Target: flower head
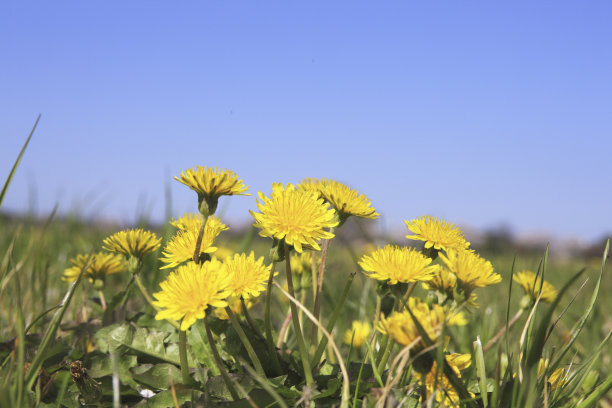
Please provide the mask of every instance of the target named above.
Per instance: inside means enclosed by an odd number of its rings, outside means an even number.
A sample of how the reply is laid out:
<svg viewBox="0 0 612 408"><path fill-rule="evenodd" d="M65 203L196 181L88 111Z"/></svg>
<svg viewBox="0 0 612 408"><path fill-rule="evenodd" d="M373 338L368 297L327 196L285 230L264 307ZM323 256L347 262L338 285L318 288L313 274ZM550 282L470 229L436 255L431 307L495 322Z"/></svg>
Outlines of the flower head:
<svg viewBox="0 0 612 408"><path fill-rule="evenodd" d="M448 250L446 256L440 253L440 257L449 269L468 289L472 289L476 287L483 287L501 282L501 276L493 271L493 266L489 261L481 257L471 250L462 250L460 251Z"/></svg>
<svg viewBox="0 0 612 408"><path fill-rule="evenodd" d="M433 278L427 281L422 283L423 288L427 290L436 290L443 293L447 293L452 292L456 284L456 276L445 268L439 268L434 274Z"/></svg>
<svg viewBox="0 0 612 408"><path fill-rule="evenodd" d="M169 223L173 226L180 230L184 231L193 230L199 230L200 226L204 219L203 215L198 213L186 213L177 220L173 218Z"/></svg>
<svg viewBox="0 0 612 408"><path fill-rule="evenodd" d="M467 322L462 313L447 313L442 306L435 304L430 307L425 303L417 299L411 297L408 302L408 306L427 334L430 339L435 342L440 334L445 320L447 325L465 325ZM395 312L386 318L383 316L379 324L378 330L385 334L389 335L394 341L405 346L408 346L417 341L416 346L421 347L425 346L425 342L421 340L419 332L408 310L400 312Z"/></svg>
<svg viewBox="0 0 612 408"><path fill-rule="evenodd" d="M554 301L557 295L557 291L553 285L546 281L542 282L541 276L536 278L536 274L531 271L525 270L514 274L513 280L521 286L525 291L529 295L535 300L538 296L540 292L540 285L541 287L541 300L550 303Z"/></svg>
<svg viewBox="0 0 612 408"><path fill-rule="evenodd" d="M376 219L379 215L371 205L371 201L364 195L346 185L336 181L324 178L320 179L315 179L309 178L303 180L299 186L299 188L318 192L321 197L331 204L338 213L341 221L342 222L351 215L364 218L372 219Z"/></svg>
<svg viewBox="0 0 612 408"><path fill-rule="evenodd" d="M431 265L432 260L413 248L401 247L391 245L387 245L383 248L379 248L369 256L363 256L359 263L365 272L370 272L367 276L379 280L388 280L390 284L405 283L419 281L426 281L433 278L435 272L439 269L439 265Z"/></svg>
<svg viewBox="0 0 612 408"><path fill-rule="evenodd" d="M425 248L430 248L446 250L451 249L460 250L468 247L469 243L465 239L461 230L449 222L433 216L426 215L410 221L405 221L407 228L416 235L407 235L406 238L416 240L420 240L425 242Z"/></svg>
<svg viewBox="0 0 612 408"><path fill-rule="evenodd" d="M367 341L371 331L371 325L367 322L361 322L356 320L352 322L352 329L347 329L344 334L344 342L349 345L351 344L355 347L361 347Z"/></svg>
<svg viewBox="0 0 612 408"><path fill-rule="evenodd" d="M88 278L92 282L99 280L103 280L108 275L123 272L127 270L127 264L125 258L120 255L101 252L96 252L93 256L82 254L77 255L76 257L69 260L71 267L65 269L61 280L67 282L71 282L77 279L82 269L88 264L90 265L85 271L83 276Z"/></svg>
<svg viewBox="0 0 612 408"><path fill-rule="evenodd" d="M295 188L292 184L288 183L286 187L279 183L274 183L270 199L260 192L258 194L257 206L261 213L250 212L256 221L253 225L261 230L259 235L282 240L294 247L296 251L302 252L304 246L317 250L321 250L317 240L331 238L335 235L323 229L337 226L338 222L335 218L335 212L314 192Z"/></svg>
<svg viewBox="0 0 612 408"><path fill-rule="evenodd" d="M160 320L165 319L182 320L180 329L186 331L198 319L204 318L208 306L217 307L227 307L226 299L229 294L227 287L229 283L228 277L221 262L215 259L200 264L189 262L173 271L160 285L162 291L152 294L157 299L152 303L161 309L157 313L155 319Z"/></svg>
<svg viewBox="0 0 612 408"><path fill-rule="evenodd" d="M262 292L266 290L265 286L270 274L270 266L266 266L263 262L263 256L256 260L253 251L249 255L243 254L236 254L232 257L227 258L224 262L225 268L229 281L228 290L233 297L248 299L257 297Z"/></svg>
<svg viewBox="0 0 612 408"><path fill-rule="evenodd" d="M568 382L569 378L569 370L561 367L559 367L553 371L547 379L547 381L550 385L550 390L553 391L564 386ZM540 359L537 372L538 377L545 375L550 360L541 358Z"/></svg>
<svg viewBox="0 0 612 408"><path fill-rule="evenodd" d="M435 361L430 371L425 375L415 372L417 379L421 381L427 390L427 395L432 395L436 391L436 401L447 407L454 407L459 406L460 397L440 368L438 368ZM446 361L458 377L461 377L460 371L468 368L471 364L471 354L465 354L453 353L445 356Z"/></svg>
<svg viewBox="0 0 612 408"><path fill-rule="evenodd" d="M111 252L121 253L128 257L133 256L140 259L146 254L156 250L160 247L161 239L156 234L150 231L141 229L130 229L115 233L103 241L103 248Z"/></svg>
<svg viewBox="0 0 612 408"><path fill-rule="evenodd" d="M175 179L195 191L198 195L198 199L200 207L200 211L208 215L214 214L217 206L218 198L223 195L250 195L244 192L248 189L233 171L224 169L198 166L194 168L188 169L181 173L180 178L175 176ZM202 208L202 203L206 203L206 207Z"/></svg>
<svg viewBox="0 0 612 408"><path fill-rule="evenodd" d="M179 230L166 245L162 253L163 257L159 259L166 264L162 269L175 267L188 260L193 258L197 239L202 219L200 222L189 225L190 229L184 230ZM222 231L230 229L215 216L210 216L204 228L204 232L200 249L200 255L206 253L214 253L218 248L213 245L216 238Z"/></svg>
<svg viewBox="0 0 612 408"><path fill-rule="evenodd" d="M243 314L243 310L242 303L241 299L236 297L230 297L226 300L229 306L233 313L237 316ZM214 314L218 319L223 320L229 320L229 316L225 308L214 308ZM244 300L247 309L249 309L253 306L253 302L249 299L250 300Z"/></svg>

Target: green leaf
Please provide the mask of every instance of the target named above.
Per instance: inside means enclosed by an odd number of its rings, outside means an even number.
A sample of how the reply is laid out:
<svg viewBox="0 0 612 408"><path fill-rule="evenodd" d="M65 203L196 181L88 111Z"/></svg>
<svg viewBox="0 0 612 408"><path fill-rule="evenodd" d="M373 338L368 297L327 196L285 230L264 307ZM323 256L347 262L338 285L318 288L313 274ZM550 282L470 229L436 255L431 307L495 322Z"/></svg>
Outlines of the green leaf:
<svg viewBox="0 0 612 408"><path fill-rule="evenodd" d="M170 384L180 384L182 381L181 372L177 367L171 364L163 363L154 365L148 364L136 367L131 370L134 380L148 387L165 390L170 388Z"/></svg>
<svg viewBox="0 0 612 408"><path fill-rule="evenodd" d="M95 378L99 378L113 375L113 367L110 355L95 351L86 355L85 365L89 367L87 371L90 377ZM136 356L130 355L124 355L117 359L118 365L119 379L121 383L129 386L135 388L137 385L134 380L130 369L138 364Z"/></svg>

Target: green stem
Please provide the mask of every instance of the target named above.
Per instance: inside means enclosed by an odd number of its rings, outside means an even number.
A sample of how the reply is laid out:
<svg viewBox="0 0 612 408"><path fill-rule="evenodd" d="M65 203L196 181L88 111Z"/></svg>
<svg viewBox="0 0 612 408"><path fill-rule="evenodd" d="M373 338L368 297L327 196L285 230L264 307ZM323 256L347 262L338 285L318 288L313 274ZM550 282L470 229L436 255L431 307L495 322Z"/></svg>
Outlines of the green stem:
<svg viewBox="0 0 612 408"><path fill-rule="evenodd" d="M275 343L273 338L271 326L271 313L270 309L271 301L271 292L273 284L273 279L275 271L275 264L273 260L271 267L266 293L265 304L264 321L266 336L266 341L268 348L269 353L271 357L273 365L277 375L281 375L282 371L278 357L275 347Z"/></svg>
<svg viewBox="0 0 612 408"><path fill-rule="evenodd" d="M232 326L237 333L251 360L258 374L265 378L265 373L260 361L253 348L249 340L241 326L237 318L229 306L227 306L226 311L230 319Z"/></svg>
<svg viewBox="0 0 612 408"><path fill-rule="evenodd" d="M258 327L256 326L252 320L248 311L248 309L243 297L240 298L244 315L248 324L256 333L260 338L265 339L265 338Z"/></svg>
<svg viewBox="0 0 612 408"><path fill-rule="evenodd" d="M387 363L390 356L391 351L394 345L394 341L387 341L387 346L386 346L381 360L379 365L378 366L378 371L382 373ZM388 336L386 336L387 338L388 340Z"/></svg>
<svg viewBox="0 0 612 408"><path fill-rule="evenodd" d="M198 234L194 251L193 260L195 263L199 263L200 250L205 228L208 218L208 216L203 216L203 218Z"/></svg>
<svg viewBox="0 0 612 408"><path fill-rule="evenodd" d="M314 302L314 308L313 313L314 317L318 320L319 319L321 304L321 296L323 280L324 273L327 254L329 247L331 239L327 239L324 244L321 256L321 259L316 284L316 294ZM315 344L317 340L318 329L317 325L313 323L312 327L311 336L310 342L311 346ZM329 232L333 233L334 229L335 228L331 227ZM315 285L315 282L312 283Z"/></svg>
<svg viewBox="0 0 612 408"><path fill-rule="evenodd" d="M382 340L380 344L380 352L377 353L376 358L376 365L378 366L382 360L383 356L388 344L389 340L389 336L385 335Z"/></svg>
<svg viewBox="0 0 612 408"><path fill-rule="evenodd" d="M207 336L209 344L213 353L214 358L215 362L228 389L234 401L239 401L240 397L237 392L232 381L229 376L224 366L219 354L206 317L204 319L204 322Z"/></svg>
<svg viewBox="0 0 612 408"><path fill-rule="evenodd" d="M331 333L340 314L343 309L344 303L348 295L351 285L356 274L357 273L353 272L346 283L340 299L330 319L326 328L329 333ZM316 367L319 363L327 345L328 341L327 337L324 335L318 345L317 349L313 358L311 361L311 366Z"/></svg>
<svg viewBox="0 0 612 408"><path fill-rule="evenodd" d="M189 369L187 357L187 340L186 331L183 330L179 330L179 356L180 360L181 372L183 384L187 385L191 383L191 378L189 374Z"/></svg>
<svg viewBox="0 0 612 408"><path fill-rule="evenodd" d="M294 302L290 302L293 324L299 351L302 361L303 368L307 385L310 385L313 381L312 373L310 367L309 357L306 348L299 320L299 317L297 307ZM289 247L285 242L285 258L288 293L295 298L292 277Z"/></svg>

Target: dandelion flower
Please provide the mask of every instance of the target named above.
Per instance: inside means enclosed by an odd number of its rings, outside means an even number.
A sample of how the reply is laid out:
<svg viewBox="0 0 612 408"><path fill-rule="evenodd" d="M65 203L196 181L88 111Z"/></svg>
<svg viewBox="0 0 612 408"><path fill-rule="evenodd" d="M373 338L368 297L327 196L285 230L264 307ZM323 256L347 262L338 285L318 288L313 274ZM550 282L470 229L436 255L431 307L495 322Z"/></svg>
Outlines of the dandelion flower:
<svg viewBox="0 0 612 408"><path fill-rule="evenodd" d="M371 331L371 325L367 322L361 322L356 320L352 322L352 329L345 330L344 337L344 342L349 345L352 343L353 347L361 347L367 341Z"/></svg>
<svg viewBox="0 0 612 408"><path fill-rule="evenodd" d="M391 245L387 245L383 248L379 248L369 256L363 256L359 263L364 271L369 272L368 276L378 280L388 280L390 284L405 283L419 281L426 281L432 278L435 272L439 269L439 265L431 265L432 260L413 248L399 247Z"/></svg>
<svg viewBox="0 0 612 408"><path fill-rule="evenodd" d="M271 266L266 266L263 261L263 256L256 260L253 251L249 255L243 254L236 254L232 257L227 258L224 262L225 270L229 280L228 290L231 296L239 298L249 299L257 297L262 292L266 290L266 284L269 278L270 270Z"/></svg>
<svg viewBox="0 0 612 408"><path fill-rule="evenodd" d="M564 386L568 382L569 372L570 371L566 369L561 367L554 370L552 374L546 379L550 386L551 391L555 391L555 390ZM550 360L546 359L540 358L537 374L539 378L545 374Z"/></svg>
<svg viewBox="0 0 612 408"><path fill-rule="evenodd" d="M242 303L241 299L236 297L230 297L226 300L229 306L233 313L237 316L243 314L243 310ZM214 314L218 319L223 320L229 320L229 316L225 308L214 308ZM246 304L247 310L251 308L254 303L250 300L244 300L245 306Z"/></svg>
<svg viewBox="0 0 612 408"><path fill-rule="evenodd" d="M538 276L536 280L536 274L531 271L525 270L514 274L513 280L521 286L525 291L529 295L535 300L537 298L540 291L540 286L542 286L541 291L541 300L550 303L554 301L557 295L557 291L553 285L546 281L542 283L542 279Z"/></svg>
<svg viewBox="0 0 612 408"><path fill-rule="evenodd" d="M464 250L460 251L448 250L446 256L440 253L440 257L449 269L463 284L467 286L468 291L476 287L483 287L501 282L501 276L493 271L493 266L489 261L481 257L471 250Z"/></svg>
<svg viewBox="0 0 612 408"><path fill-rule="evenodd" d="M456 276L445 268L439 268L434 274L432 279L422 283L423 288L427 290L436 290L443 293L447 293L452 292L456 284Z"/></svg>
<svg viewBox="0 0 612 408"><path fill-rule="evenodd" d="M233 171L214 167L214 168L198 166L194 168L188 169L181 173L180 178L175 176L175 179L195 191L198 195L199 205L204 200L208 206L206 210L206 215L214 214L217 206L218 198L223 195L251 195L244 192L248 189Z"/></svg>
<svg viewBox="0 0 612 408"><path fill-rule="evenodd" d="M226 299L230 293L227 289L229 281L223 265L220 261L214 259L200 264L189 262L173 271L160 285L162 291L152 294L157 299L152 303L160 309L155 316L156 320L168 319L181 321L180 329L186 331L196 320L204 318L206 311L209 306L221 308L227 306Z"/></svg>
<svg viewBox="0 0 612 408"><path fill-rule="evenodd" d="M466 248L470 245L465 239L460 229L449 222L437 217L427 215L410 221L405 221L407 228L416 235L407 235L406 238L414 240L420 240L425 242L425 249L432 248L439 250L444 250L453 249L458 250Z"/></svg>
<svg viewBox="0 0 612 408"><path fill-rule="evenodd" d="M98 252L92 255L80 254L69 260L71 267L65 269L61 280L67 282L71 282L77 279L82 269L88 264L90 264L84 274L92 283L98 280L103 280L108 275L123 272L127 270L127 264L124 257L120 255L102 252Z"/></svg>
<svg viewBox="0 0 612 408"><path fill-rule="evenodd" d="M115 233L103 241L103 248L111 252L121 253L128 257L133 256L140 259L146 254L153 252L159 248L161 240L156 234L150 231L141 229L130 229Z"/></svg>
<svg viewBox="0 0 612 408"><path fill-rule="evenodd" d="M317 193L296 188L289 182L285 188L282 183L274 183L270 199L260 192L258 194L257 206L261 213L250 212L256 221L253 225L261 230L259 235L285 241L289 245L293 246L297 252L303 252L303 246L317 250L321 250L317 240L331 238L335 235L323 229L338 226L334 210L329 208L323 199L318 198Z"/></svg>
<svg viewBox="0 0 612 408"><path fill-rule="evenodd" d="M437 402L442 404L446 407L459 407L460 398L456 391L442 371L437 366L435 361L430 371L425 375L415 372L416 378L421 381L427 390L427 395L432 395L436 392L435 398ZM465 354L453 353L445 356L446 361L458 377L461 377L460 371L468 368L471 364L471 354Z"/></svg>
<svg viewBox="0 0 612 408"><path fill-rule="evenodd" d="M194 230L199 230L200 226L204 219L203 215L198 213L186 213L177 220L173 219L168 223L178 229L183 231Z"/></svg>
<svg viewBox="0 0 612 408"><path fill-rule="evenodd" d="M465 325L467 322L462 313L451 312L447 313L442 306L435 304L430 307L425 303L417 299L411 297L408 302L408 306L427 334L430 339L435 342L439 336L445 320L447 326L456 325ZM417 346L424 347L425 343L420 338L419 332L410 313L407 310L393 313L388 317L382 317L378 327L379 331L390 336L394 341L407 347L419 339Z"/></svg>
<svg viewBox="0 0 612 408"><path fill-rule="evenodd" d="M363 218L372 219L376 219L379 215L371 205L371 201L364 195L346 185L336 181L324 178L320 179L315 179L309 178L303 180L299 186L300 188L318 192L321 197L331 204L338 213L341 222L345 221L351 215Z"/></svg>
<svg viewBox="0 0 612 408"><path fill-rule="evenodd" d="M162 253L163 257L159 260L168 264L161 269L171 268L193 258L197 239L201 223L199 224L192 224L188 230L179 230L166 245ZM214 241L221 232L228 229L230 229L215 216L211 216L206 223L200 249L200 255L204 253L213 253L218 249L213 245Z"/></svg>

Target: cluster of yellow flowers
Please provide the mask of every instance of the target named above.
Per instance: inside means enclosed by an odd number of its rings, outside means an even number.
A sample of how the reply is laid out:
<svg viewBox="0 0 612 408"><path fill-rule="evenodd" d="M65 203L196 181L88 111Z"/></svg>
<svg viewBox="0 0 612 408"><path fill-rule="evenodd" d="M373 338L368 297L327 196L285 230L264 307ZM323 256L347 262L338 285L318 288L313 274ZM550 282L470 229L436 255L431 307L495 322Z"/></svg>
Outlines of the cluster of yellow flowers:
<svg viewBox="0 0 612 408"><path fill-rule="evenodd" d="M382 282L384 287L402 288L403 294L396 296L392 314L375 316L374 327L382 334L417 353L424 352L428 345L424 338L425 334L435 345L439 340L444 326L463 325L467 323L464 313L459 311L465 303L475 305L473 290L501 282L501 276L494 272L492 264L471 249L461 230L448 221L428 215L405 222L410 234L406 238L423 242L422 250L394 245L386 245L362 256L358 263L366 276ZM272 265L266 265L262 257L256 260L254 252L215 257L217 237L229 227L214 215L220 196L247 195L248 187L230 170L197 166L181 173L176 179L196 192L198 200L198 213L189 213L169 223L177 229L161 251L162 269L174 268L151 299L145 295L157 312L156 318L180 322L180 331L186 331L199 319L204 319L210 308L218 308L213 312L222 320L249 308L258 296L270 286L275 273ZM257 212L250 211L260 235L274 240L274 247L294 251L289 264L297 275L318 265L307 250L321 250L320 241L334 238L334 232L351 216L375 220L379 215L366 196L335 180L307 178L297 185L274 183L270 196L258 191L256 199ZM85 274L92 282L103 282L105 276L128 270L137 277L144 256L160 249L161 239L152 232L140 228L119 232L105 239L102 246L111 253L82 254L71 260L71 266L65 270L63 280L74 281L84 268ZM432 361L424 370L417 369L417 378L428 393L437 392L438 400L450 406L457 403L458 397ZM528 270L514 275L514 280L534 299L551 301L557 296L554 287ZM372 340L370 322L353 321L351 328L344 333L344 341L356 348ZM470 365L470 355L445 354L446 360L459 377L461 370ZM438 299L426 302L410 295L418 281L425 290L439 293Z"/></svg>

